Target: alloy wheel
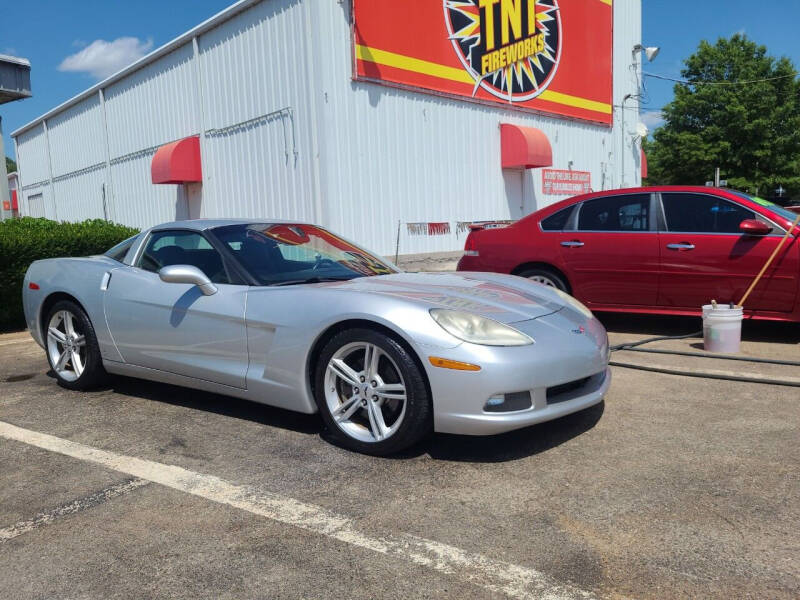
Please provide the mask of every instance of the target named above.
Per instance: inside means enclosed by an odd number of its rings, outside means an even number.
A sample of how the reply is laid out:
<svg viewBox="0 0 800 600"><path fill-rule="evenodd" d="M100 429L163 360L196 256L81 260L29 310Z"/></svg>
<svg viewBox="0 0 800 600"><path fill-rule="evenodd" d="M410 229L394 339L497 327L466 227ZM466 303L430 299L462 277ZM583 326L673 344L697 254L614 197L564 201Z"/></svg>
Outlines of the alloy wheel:
<svg viewBox="0 0 800 600"><path fill-rule="evenodd" d="M550 278L546 276L542 275L533 275L528 277L532 281L539 283L548 287L558 288L559 286Z"/></svg>
<svg viewBox="0 0 800 600"><path fill-rule="evenodd" d="M326 404L335 423L348 436L359 441L375 443L388 439L400 428L406 414L407 394L406 387L399 369L390 356L376 344L365 342L352 342L341 347L329 360L324 379Z"/></svg>
<svg viewBox="0 0 800 600"><path fill-rule="evenodd" d="M51 365L56 374L65 381L74 382L82 375L86 365L87 352L85 335L78 328L78 321L74 314L66 310L62 310L53 314L48 325L47 334L47 349Z"/></svg>

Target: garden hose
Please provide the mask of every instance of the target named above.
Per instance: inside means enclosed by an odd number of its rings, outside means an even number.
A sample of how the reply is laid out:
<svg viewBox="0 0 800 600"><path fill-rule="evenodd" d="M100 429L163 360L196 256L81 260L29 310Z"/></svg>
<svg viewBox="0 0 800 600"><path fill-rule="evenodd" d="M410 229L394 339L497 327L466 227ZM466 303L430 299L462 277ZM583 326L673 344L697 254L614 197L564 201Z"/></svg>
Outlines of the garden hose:
<svg viewBox="0 0 800 600"><path fill-rule="evenodd" d="M703 331L677 336L659 336L635 342L630 342L611 346L610 351L630 351L707 358L789 366L800 366L800 362L772 359L740 357L735 356L694 352L639 348L640 346L658 341L684 339L703 336ZM613 361L609 361L609 365L658 373L700 378L795 387L800 387L800 381L794 381L743 376L665 368Z"/></svg>

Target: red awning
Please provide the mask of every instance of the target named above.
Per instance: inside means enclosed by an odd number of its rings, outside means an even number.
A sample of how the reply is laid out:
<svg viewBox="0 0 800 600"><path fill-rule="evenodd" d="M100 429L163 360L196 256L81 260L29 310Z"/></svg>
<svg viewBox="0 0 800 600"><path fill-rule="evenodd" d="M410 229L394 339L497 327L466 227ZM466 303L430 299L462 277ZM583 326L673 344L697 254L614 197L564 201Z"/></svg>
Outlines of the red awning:
<svg viewBox="0 0 800 600"><path fill-rule="evenodd" d="M189 182L202 182L202 174L199 138L195 136L183 139L163 146L158 149L153 157L151 165L151 176L153 184L177 184Z"/></svg>
<svg viewBox="0 0 800 600"><path fill-rule="evenodd" d="M643 149L641 151L641 178L648 178L648 164L646 155Z"/></svg>
<svg viewBox="0 0 800 600"><path fill-rule="evenodd" d="M15 189L16 190L11 190L11 209L15 211L19 211L18 202L17 190Z"/></svg>
<svg viewBox="0 0 800 600"><path fill-rule="evenodd" d="M501 124L501 143L502 169L528 169L552 166L552 148L546 135L538 129L507 124Z"/></svg>

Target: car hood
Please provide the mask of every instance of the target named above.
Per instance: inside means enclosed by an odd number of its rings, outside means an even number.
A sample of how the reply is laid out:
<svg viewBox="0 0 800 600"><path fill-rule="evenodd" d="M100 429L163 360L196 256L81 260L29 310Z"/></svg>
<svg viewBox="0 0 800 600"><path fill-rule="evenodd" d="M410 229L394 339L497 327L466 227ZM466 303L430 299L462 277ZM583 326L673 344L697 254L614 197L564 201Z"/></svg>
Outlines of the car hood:
<svg viewBox="0 0 800 600"><path fill-rule="evenodd" d="M364 293L395 297L431 308L443 308L474 313L504 323L511 323L534 319L559 311L564 307L564 303L557 293L546 287L516 276L488 273L400 273L387 275L359 278L339 283L325 285L343 292Z"/></svg>

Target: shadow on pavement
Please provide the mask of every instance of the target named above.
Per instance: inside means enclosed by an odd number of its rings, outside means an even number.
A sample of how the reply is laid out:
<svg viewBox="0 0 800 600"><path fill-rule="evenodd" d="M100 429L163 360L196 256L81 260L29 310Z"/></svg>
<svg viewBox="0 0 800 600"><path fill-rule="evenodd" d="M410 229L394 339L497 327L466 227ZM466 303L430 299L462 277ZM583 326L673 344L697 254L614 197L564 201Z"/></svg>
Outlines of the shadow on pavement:
<svg viewBox="0 0 800 600"><path fill-rule="evenodd" d="M131 397L141 398L216 414L232 418L240 419L306 434L321 434L323 425L317 415L310 415L282 409L232 397L161 383L119 376L114 376L111 380L108 389L116 393Z"/></svg>
<svg viewBox="0 0 800 600"><path fill-rule="evenodd" d="M693 317L607 313L597 313L596 315L609 332L638 334L652 336L661 336L684 335L702 330L702 320L699 316ZM800 324L796 323L744 320L741 339L748 341L793 344L800 343Z"/></svg>
<svg viewBox="0 0 800 600"><path fill-rule="evenodd" d="M410 449L388 458L395 459L416 458L426 454L436 460L467 462L504 462L528 457L553 448L593 428L600 419L604 411L604 402L585 410L556 420L500 435L481 437L444 434L434 434ZM330 443L329 438L318 415L308 415L294 412L231 397L164 384L120 376L112 379L107 389L119 394L188 408L285 429L305 434L318 435Z"/></svg>
<svg viewBox="0 0 800 600"><path fill-rule="evenodd" d="M405 454L400 454L395 458L408 458L426 454L436 460L460 462L476 462L493 463L517 460L530 457L558 446L590 430L598 423L604 412L605 404L601 403L579 412L551 421L503 434L482 437L445 434L435 434Z"/></svg>

